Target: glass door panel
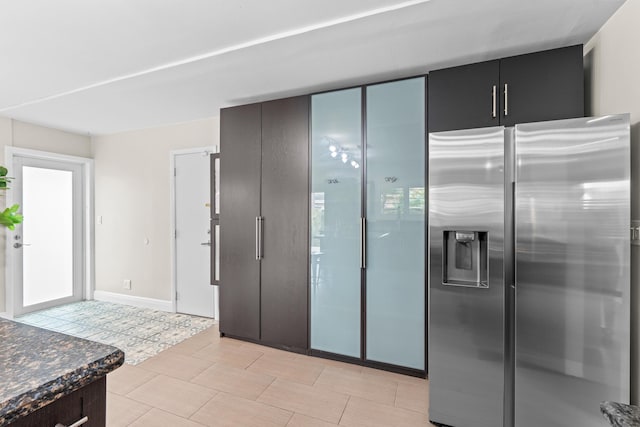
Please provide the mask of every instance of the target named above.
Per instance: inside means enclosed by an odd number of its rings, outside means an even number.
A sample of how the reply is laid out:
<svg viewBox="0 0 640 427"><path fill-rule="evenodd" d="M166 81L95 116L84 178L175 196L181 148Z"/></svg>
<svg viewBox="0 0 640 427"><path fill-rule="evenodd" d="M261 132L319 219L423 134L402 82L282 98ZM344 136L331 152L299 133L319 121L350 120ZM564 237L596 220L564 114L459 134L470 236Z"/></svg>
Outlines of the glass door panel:
<svg viewBox="0 0 640 427"><path fill-rule="evenodd" d="M362 171L361 124L361 89L357 88L315 95L312 97L311 224L311 285L311 348L318 350L360 358L361 302L360 233Z"/></svg>
<svg viewBox="0 0 640 427"><path fill-rule="evenodd" d="M49 160L16 156L13 162L13 170L15 174L14 191L14 201L20 205L25 220L10 234L13 266L13 286L15 290L13 305L14 314L18 315L82 299L83 273L83 198L82 165L59 160Z"/></svg>
<svg viewBox="0 0 640 427"><path fill-rule="evenodd" d="M23 237L22 249L23 263L23 303L25 307L53 300L72 297L74 293L73 267L74 263L73 244L73 177L71 171L22 166L23 194L22 209L28 221L25 221L22 227Z"/></svg>
<svg viewBox="0 0 640 427"><path fill-rule="evenodd" d="M425 78L416 78L367 87L366 109L367 113L367 203L366 338L366 359L423 370L425 366L425 196Z"/></svg>

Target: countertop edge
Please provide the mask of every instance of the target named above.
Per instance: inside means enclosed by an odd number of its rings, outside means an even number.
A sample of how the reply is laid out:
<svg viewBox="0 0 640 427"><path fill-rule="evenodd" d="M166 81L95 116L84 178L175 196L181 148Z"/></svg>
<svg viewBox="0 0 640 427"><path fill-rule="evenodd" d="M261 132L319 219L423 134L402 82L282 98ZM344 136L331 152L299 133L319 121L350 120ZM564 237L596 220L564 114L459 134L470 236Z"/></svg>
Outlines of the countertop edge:
<svg viewBox="0 0 640 427"><path fill-rule="evenodd" d="M616 427L630 427L639 425L640 421L640 407L638 406L617 402L605 401L601 403L600 407L602 415L609 421L610 425Z"/></svg>
<svg viewBox="0 0 640 427"><path fill-rule="evenodd" d="M63 375L6 401L0 409L0 427L4 427L19 419L24 417L49 404L89 384L121 366L124 362L124 354L121 350L117 350L101 358L82 366Z"/></svg>

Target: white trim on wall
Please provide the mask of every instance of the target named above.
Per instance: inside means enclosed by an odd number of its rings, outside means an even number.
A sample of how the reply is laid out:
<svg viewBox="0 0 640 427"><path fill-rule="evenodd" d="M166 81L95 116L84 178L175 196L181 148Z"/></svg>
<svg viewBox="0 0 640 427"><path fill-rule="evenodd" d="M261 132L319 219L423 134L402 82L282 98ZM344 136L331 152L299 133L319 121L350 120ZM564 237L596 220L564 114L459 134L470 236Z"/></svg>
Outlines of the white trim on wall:
<svg viewBox="0 0 640 427"><path fill-rule="evenodd" d="M169 300L163 300L129 295L99 290L95 290L93 296L95 300L133 306L141 308L145 308L168 312L174 312L173 303Z"/></svg>
<svg viewBox="0 0 640 427"><path fill-rule="evenodd" d="M94 159L88 158L10 146L5 146L5 163L8 167L12 166L16 156L47 160L60 161L82 165L84 194L83 219L84 238L83 269L83 299L94 299L95 275L94 263L95 259L94 242ZM10 319L14 317L14 277L11 247L11 240L6 238L5 267L5 296L6 312L2 314ZM10 188L6 193L6 206L12 206L14 198L13 193Z"/></svg>
<svg viewBox="0 0 640 427"><path fill-rule="evenodd" d="M184 154L202 153L204 150L213 153L218 153L218 146L201 147L175 150L171 150L169 154L170 158L170 168L169 172L170 180L170 255L171 262L170 264L171 286L171 311L176 312L177 308L177 302L176 298L177 288L176 250L176 208L175 185L175 177L174 173L176 156Z"/></svg>

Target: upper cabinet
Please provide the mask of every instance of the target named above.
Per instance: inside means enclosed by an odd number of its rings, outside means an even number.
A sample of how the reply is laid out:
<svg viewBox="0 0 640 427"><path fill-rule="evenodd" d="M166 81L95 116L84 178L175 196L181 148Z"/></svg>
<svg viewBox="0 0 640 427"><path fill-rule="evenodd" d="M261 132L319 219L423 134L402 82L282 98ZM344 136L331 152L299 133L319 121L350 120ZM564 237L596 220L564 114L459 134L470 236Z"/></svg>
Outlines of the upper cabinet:
<svg viewBox="0 0 640 427"><path fill-rule="evenodd" d="M572 118L584 115L583 53L582 45L568 47L522 55L497 60L433 71L429 75L428 116L429 114L429 132L494 126L498 125L511 126L520 123Z"/></svg>

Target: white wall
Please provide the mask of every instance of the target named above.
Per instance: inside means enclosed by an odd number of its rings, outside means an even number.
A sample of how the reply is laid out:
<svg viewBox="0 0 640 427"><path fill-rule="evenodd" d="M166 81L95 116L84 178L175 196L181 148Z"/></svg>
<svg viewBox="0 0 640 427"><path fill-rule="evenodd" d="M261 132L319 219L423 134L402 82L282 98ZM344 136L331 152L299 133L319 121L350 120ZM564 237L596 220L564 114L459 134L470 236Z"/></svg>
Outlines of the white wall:
<svg viewBox="0 0 640 427"><path fill-rule="evenodd" d="M0 116L0 164L4 165L4 150L6 146L12 146L56 153L85 157L91 157L91 141L88 136L66 132L22 122ZM7 234L6 228L0 227L0 312L5 311L5 241ZM5 208L5 198L4 193L0 193L0 210ZM10 170L10 165L6 165ZM8 174L11 175L11 169Z"/></svg>
<svg viewBox="0 0 640 427"><path fill-rule="evenodd" d="M640 0L628 0L585 46L587 94L587 107L591 109L587 114L598 115L630 112L632 125L631 150L632 189L631 202L632 206L631 219L640 219L640 52L637 47L640 40ZM632 388L632 402L638 405L640 388L640 354L637 349L640 339L640 322L638 310L640 306L639 278L640 268L640 248L632 245L632 324L631 328L632 338L632 352L631 356L632 366L631 378Z"/></svg>
<svg viewBox="0 0 640 427"><path fill-rule="evenodd" d="M170 150L219 145L219 121L217 117L182 124L96 137L92 138L93 154L95 161L95 217L102 217L102 224L96 223L95 234L96 290L169 301L171 297L170 243L172 238L170 220ZM131 279L131 290L124 290L123 279Z"/></svg>

